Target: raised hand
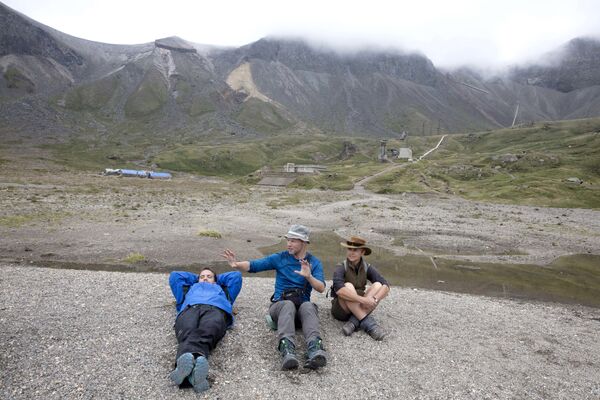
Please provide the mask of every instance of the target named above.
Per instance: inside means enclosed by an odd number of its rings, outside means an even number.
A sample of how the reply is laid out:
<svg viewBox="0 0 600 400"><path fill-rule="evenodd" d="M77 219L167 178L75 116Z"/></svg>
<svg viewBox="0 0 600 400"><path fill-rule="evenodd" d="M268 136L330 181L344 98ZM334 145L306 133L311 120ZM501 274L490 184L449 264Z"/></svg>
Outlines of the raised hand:
<svg viewBox="0 0 600 400"><path fill-rule="evenodd" d="M311 265L306 259L302 259L301 261L300 259L301 266L301 270L299 271L293 271L296 273L302 276L306 279L309 279L311 276Z"/></svg>
<svg viewBox="0 0 600 400"><path fill-rule="evenodd" d="M236 257L235 253L231 250L229 249L225 249L221 256L226 259L230 266L230 267L235 268L236 268Z"/></svg>

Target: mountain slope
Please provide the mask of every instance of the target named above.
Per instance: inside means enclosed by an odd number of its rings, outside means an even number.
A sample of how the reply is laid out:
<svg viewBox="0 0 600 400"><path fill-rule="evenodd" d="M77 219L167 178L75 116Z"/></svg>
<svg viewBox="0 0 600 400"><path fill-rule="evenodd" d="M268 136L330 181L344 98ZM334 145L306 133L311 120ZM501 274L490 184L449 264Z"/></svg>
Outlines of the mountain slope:
<svg viewBox="0 0 600 400"><path fill-rule="evenodd" d="M600 41L592 38L577 38L570 41L559 49L544 56L534 64L526 67L516 67L511 72L511 79L526 84L531 84L557 90L565 93L594 86L600 85Z"/></svg>
<svg viewBox="0 0 600 400"><path fill-rule="evenodd" d="M587 117L600 115L600 43L590 39L574 40L553 56L554 63L515 69L505 76L486 79L472 70L439 71L425 55L378 51L367 51L341 54L330 49L311 46L299 40L264 39L238 48L218 48L193 44L176 37L159 39L154 42L131 46L103 44L73 37L36 22L0 3L0 133L6 138L29 137L37 141L52 140L66 141L78 138L137 137L158 137L173 141L191 141L206 137L223 138L306 132L393 137L405 130L413 136L481 130L511 126L518 106L517 123Z"/></svg>

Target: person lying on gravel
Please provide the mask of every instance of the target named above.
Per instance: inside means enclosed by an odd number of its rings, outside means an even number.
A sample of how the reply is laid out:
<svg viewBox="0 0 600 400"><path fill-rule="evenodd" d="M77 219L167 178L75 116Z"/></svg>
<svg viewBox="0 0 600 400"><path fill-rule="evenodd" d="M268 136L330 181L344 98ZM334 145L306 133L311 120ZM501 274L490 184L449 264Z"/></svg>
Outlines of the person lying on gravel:
<svg viewBox="0 0 600 400"><path fill-rule="evenodd" d="M188 272L175 271L170 274L169 283L176 302L177 315L174 326L178 345L175 370L169 375L172 382L183 387L189 382L196 392L202 392L210 388L207 379L209 365L207 360L211 352L225 335L227 328L232 326L233 321L232 306L242 288L242 276L240 272L234 271L217 275L211 268L203 268L199 275Z"/></svg>
<svg viewBox="0 0 600 400"><path fill-rule="evenodd" d="M336 265L333 275L333 281L332 294L333 298L331 312L334 318L341 321L346 321L342 329L344 335L349 336L356 330L361 328L375 340L382 340L385 336L385 332L374 319L371 314L390 291L388 283L376 268L367 263L363 256L371 255L371 249L367 247L365 239L354 236L348 240L339 244L347 249L346 258L341 264ZM370 288L366 289L367 279L371 282Z"/></svg>
<svg viewBox="0 0 600 400"><path fill-rule="evenodd" d="M271 304L269 308L269 316L277 325L277 330L279 341L278 349L282 357L282 370L298 369L299 363L295 349L295 338L296 324L300 324L307 344L307 358L304 368L317 369L326 365L327 359L320 336L317 306L310 301L311 292L313 288L319 292L324 292L325 286L323 267L319 259L307 252L309 241L309 229L302 225L293 225L285 236L287 240L287 251L273 254L261 259L257 259L250 261L236 261L235 253L227 248L223 254L232 268L253 273L268 270L276 270L276 276L274 292L271 298Z"/></svg>

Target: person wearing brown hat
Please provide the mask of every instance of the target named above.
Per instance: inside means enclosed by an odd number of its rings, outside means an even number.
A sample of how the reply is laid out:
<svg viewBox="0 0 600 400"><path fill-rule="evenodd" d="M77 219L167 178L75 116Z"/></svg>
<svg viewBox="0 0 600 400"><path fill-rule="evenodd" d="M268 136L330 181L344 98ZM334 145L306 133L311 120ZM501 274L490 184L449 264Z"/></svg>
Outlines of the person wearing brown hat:
<svg viewBox="0 0 600 400"><path fill-rule="evenodd" d="M343 326L342 331L348 337L357 329L362 329L374 339L381 340L385 337L385 332L377 323L371 314L377 307L382 299L386 297L390 290L389 285L385 279L376 268L366 262L363 256L368 256L372 251L367 245L365 239L353 235L351 238L339 244L347 249L346 259L335 267L333 276L332 303L331 313L335 319L346 322ZM367 280L372 284L367 288Z"/></svg>

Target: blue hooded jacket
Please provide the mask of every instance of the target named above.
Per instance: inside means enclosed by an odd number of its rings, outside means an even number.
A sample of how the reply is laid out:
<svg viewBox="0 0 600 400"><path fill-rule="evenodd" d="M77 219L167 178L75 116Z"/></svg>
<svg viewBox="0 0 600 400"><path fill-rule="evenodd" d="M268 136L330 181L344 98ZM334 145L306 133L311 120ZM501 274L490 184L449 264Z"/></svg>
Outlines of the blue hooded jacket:
<svg viewBox="0 0 600 400"><path fill-rule="evenodd" d="M200 282L198 275L189 272L179 271L174 271L170 273L169 282L172 292L176 300L176 308L178 315L189 306L200 304L212 305L221 309L229 315L233 321L232 309L232 305L241 290L242 284L242 276L239 271L235 271L218 274L216 283ZM227 290L227 293L223 290L224 286ZM186 288L188 289L186 294Z"/></svg>

